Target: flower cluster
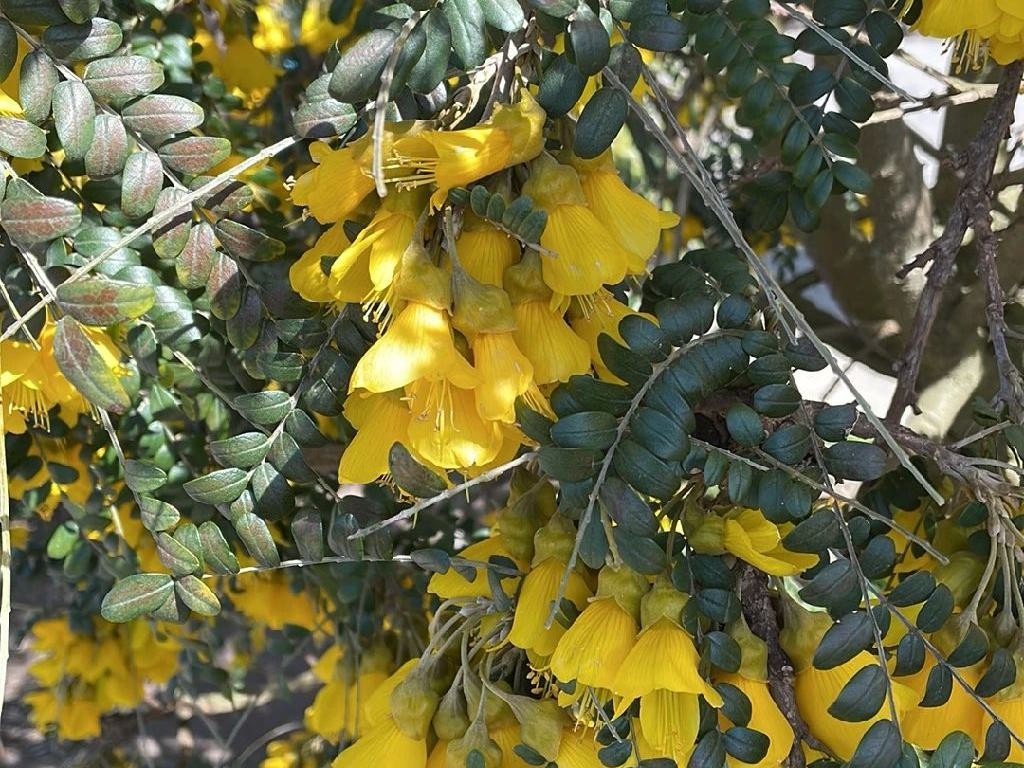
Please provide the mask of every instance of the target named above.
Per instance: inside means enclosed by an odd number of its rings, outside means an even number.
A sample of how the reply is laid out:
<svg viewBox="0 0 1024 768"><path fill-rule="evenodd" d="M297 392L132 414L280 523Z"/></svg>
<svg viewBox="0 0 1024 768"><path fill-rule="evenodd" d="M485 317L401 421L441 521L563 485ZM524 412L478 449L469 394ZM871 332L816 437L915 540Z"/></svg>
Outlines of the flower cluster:
<svg viewBox="0 0 1024 768"><path fill-rule="evenodd" d="M962 38L965 42L963 50L959 52L965 61L976 61L986 50L998 64L1006 64L1024 57L1024 6L1014 0L978 0L968 3L951 0L923 0L919 17L914 28L928 36L942 38Z"/></svg>
<svg viewBox="0 0 1024 768"><path fill-rule="evenodd" d="M40 620L32 627L31 640L34 651L42 657L29 667L29 674L40 689L26 694L25 701L30 706L32 722L38 730L45 732L55 727L58 737L65 740L84 740L98 737L100 733L100 716L109 712L134 709L142 702L146 684L166 684L178 669L179 643L166 627L141 621L117 625L98 620L92 622L92 631L87 634L74 628L66 617Z"/></svg>
<svg viewBox="0 0 1024 768"><path fill-rule="evenodd" d="M604 287L643 273L665 230L679 225L677 215L661 211L623 184L609 154L586 161L565 152L557 157L545 151L546 115L526 90L515 104L497 106L492 116L471 128L441 131L418 123L388 124L379 147L387 197L377 198L373 176L374 144L369 134L335 150L319 143L310 149L316 166L295 181L292 199L328 228L290 269L291 285L305 300L326 304L361 303L380 328L380 338L360 360L352 373L344 414L358 432L339 463L341 483L370 483L388 473L388 450L397 441L407 446L421 463L440 469L477 473L511 458L524 440L515 426L515 402L521 397L535 410L548 412L545 395L560 382L595 369L600 376L615 379L602 365L596 340L602 332L619 339L618 323L631 310ZM486 180L488 192L515 196L519 211L544 223L535 242L513 235L514 216L484 215L449 204L449 193Z"/></svg>

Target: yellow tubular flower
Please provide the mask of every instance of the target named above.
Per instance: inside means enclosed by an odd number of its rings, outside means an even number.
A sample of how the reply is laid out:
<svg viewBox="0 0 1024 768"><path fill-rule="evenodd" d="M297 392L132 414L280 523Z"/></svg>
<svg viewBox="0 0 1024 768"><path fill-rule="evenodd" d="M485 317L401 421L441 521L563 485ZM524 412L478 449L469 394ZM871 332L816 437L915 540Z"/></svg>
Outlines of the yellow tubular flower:
<svg viewBox="0 0 1024 768"><path fill-rule="evenodd" d="M593 294L604 284L616 284L625 277L629 255L590 208L576 171L570 166L560 164L549 155L543 154L532 163L530 177L523 187L523 194L529 196L537 206L548 212L548 221L539 243L550 255L545 254L542 263L544 282L556 293L567 296Z"/></svg>
<svg viewBox="0 0 1024 768"><path fill-rule="evenodd" d="M593 731L581 729L567 729L563 732L556 764L561 768L602 768L603 764L598 756L598 752L600 748ZM515 764L515 768L519 768L519 764Z"/></svg>
<svg viewBox="0 0 1024 768"><path fill-rule="evenodd" d="M322 261L325 257L337 257L348 249L351 244L344 231L342 223L338 222L332 225L321 234L314 245L304 253L289 269L289 279L293 289L305 300L316 303L351 302L360 302L372 288L372 284L369 280L368 260L362 266L361 270L349 270L354 273L352 279L346 279L342 285L335 286L333 290L330 285L330 273L323 270ZM355 277L363 277L363 281L357 281ZM339 297L338 291L346 291Z"/></svg>
<svg viewBox="0 0 1024 768"><path fill-rule="evenodd" d="M425 741L408 737L398 729L393 720L389 718L385 722L367 730L364 735L343 751L332 763L332 768L366 768L370 766L401 766L405 768L425 768L427 764L427 747Z"/></svg>
<svg viewBox="0 0 1024 768"><path fill-rule="evenodd" d="M548 658L555 650L566 629L556 620L549 629L545 626L567 565L574 541L574 528L570 522L557 514L535 535L535 553L532 569L523 580L510 634L508 639L515 646L528 651L539 660ZM574 569L570 574L564 597L579 608L591 595L591 590L578 572Z"/></svg>
<svg viewBox="0 0 1024 768"><path fill-rule="evenodd" d="M456 248L462 268L478 282L501 287L505 270L519 260L521 252L518 242L486 221L471 212L467 212L461 233L456 240Z"/></svg>
<svg viewBox="0 0 1024 768"><path fill-rule="evenodd" d="M626 345L618 329L622 319L631 315L638 315L656 323L656 318L646 313L635 312L606 289L602 288L591 296L574 300L570 306L569 316L573 332L586 342L594 368L600 378L615 383L624 383L620 378L611 373L603 363L598 346L598 339L603 332L619 343Z"/></svg>
<svg viewBox="0 0 1024 768"><path fill-rule="evenodd" d="M332 646L324 655L314 671L318 672L325 685L317 694L311 706L306 709L304 720L305 728L336 744L342 736L358 737L365 723L367 701L388 678L388 668L391 662L390 653L383 647L372 648L361 658L358 671L342 657L340 646ZM329 677L324 675L321 662L332 661Z"/></svg>
<svg viewBox="0 0 1024 768"><path fill-rule="evenodd" d="M775 768L784 764L790 752L794 739L793 730L773 699L766 683L762 680L752 680L737 674L722 674L717 681L734 685L747 697L751 704L751 718L747 726L768 736L770 742L768 752L760 762L752 764L752 768ZM727 765L731 768L746 768L751 765L727 755ZM719 719L724 729L728 723L721 713Z"/></svg>
<svg viewBox="0 0 1024 768"><path fill-rule="evenodd" d="M485 421L478 413L473 390L449 386L446 380L420 379L406 388L412 415L408 431L410 446L414 452L435 466L447 469L461 469L486 465L496 457L504 444L504 436L496 423Z"/></svg>
<svg viewBox="0 0 1024 768"><path fill-rule="evenodd" d="M281 70L272 64L264 53L260 51L246 35L235 34L227 38L223 50L206 30L201 29L196 32L194 40L202 49L194 56L195 61L207 62L211 65L214 75L220 79L250 106L255 106L262 102L276 83Z"/></svg>
<svg viewBox="0 0 1024 768"><path fill-rule="evenodd" d="M759 510L743 509L727 514L723 526L723 545L726 551L766 573L775 576L788 576L795 575L817 564L819 558L812 554L793 553L783 548L778 528L764 517Z"/></svg>
<svg viewBox="0 0 1024 768"><path fill-rule="evenodd" d="M400 188L430 184L437 185L431 197L431 207L436 210L443 205L450 189L466 185L509 167L530 161L543 151L545 113L528 92L523 91L519 101L513 105L499 104L489 119L471 128L452 131L426 131L410 141L400 139L395 144L395 160L388 169L406 173L391 177Z"/></svg>
<svg viewBox="0 0 1024 768"><path fill-rule="evenodd" d="M965 37L965 42L956 55L970 63L979 63L979 55L986 51L998 64L1005 65L1024 56L1024 6L1017 0L975 0L969 4L952 0L923 0L920 16L914 28L925 35L942 38Z"/></svg>
<svg viewBox="0 0 1024 768"><path fill-rule="evenodd" d="M308 208L311 215L323 224L342 222L353 214L365 197L375 189L371 173L373 146L369 136L365 136L338 149L331 149L326 142L317 142L308 147L311 157L316 166L302 175L296 180L292 190L292 200L296 205Z"/></svg>
<svg viewBox="0 0 1024 768"><path fill-rule="evenodd" d="M660 210L644 198L631 190L617 174L610 150L595 159L585 160L574 157L568 158L579 174L580 182L590 208L606 226L620 246L629 253L628 271L633 274L645 273L647 263L659 245L662 231L679 225L680 219L677 214Z"/></svg>
<svg viewBox="0 0 1024 768"><path fill-rule="evenodd" d="M346 37L352 30L353 24L359 10L359 3L354 3L346 19L336 24L331 21L328 14L331 4L328 0L311 0L305 4L300 24L301 28L300 33L299 43L315 55L322 54L340 38Z"/></svg>
<svg viewBox="0 0 1024 768"><path fill-rule="evenodd" d="M985 742L985 714L980 706L955 680L950 697L947 702L937 707L912 706L901 718L900 725L906 740L925 750L934 750L951 729L951 725L969 736L979 750L983 750ZM917 704L925 693L929 675L937 663L931 654L926 654L924 665L918 673L898 679L914 692L910 703ZM976 666L957 670L973 688L980 678L981 672Z"/></svg>
<svg viewBox="0 0 1024 768"><path fill-rule="evenodd" d="M616 707L615 716L623 714L635 700L640 699L640 723L645 740L662 756L670 757L684 764L693 746L698 730L699 695L712 706L721 707L722 699L712 686L700 676L698 668L700 659L691 637L677 622L688 598L669 584L661 580L642 600L642 622L644 627L632 648L619 668L612 684L612 691L621 697Z"/></svg>
<svg viewBox="0 0 1024 768"><path fill-rule="evenodd" d="M370 292L365 285L367 273L371 284L370 288L380 294L386 291L395 278L395 274L405 252L413 238L418 219L424 208L426 196L415 191L392 193L386 197L374 217L336 261L331 271L330 285L336 293L344 293L349 296L360 295L359 301L365 300Z"/></svg>
<svg viewBox="0 0 1024 768"><path fill-rule="evenodd" d="M632 648L637 634L640 600L648 585L646 580L625 566L616 570L607 565L599 574L597 595L576 619L560 640L551 660L551 671L562 683L577 682L576 694L581 694L584 687L607 692L612 688L618 670ZM607 693L602 698L607 699Z"/></svg>
<svg viewBox="0 0 1024 768"><path fill-rule="evenodd" d="M444 573L434 573L428 584L427 591L443 600L466 597L489 597L491 593L490 584L485 571L478 569L473 580L469 581L453 568ZM494 533L490 537L467 547L458 554L460 558L485 563L493 556L507 557L515 562L520 570L525 570L525 564L513 557L506 547L503 536ZM501 578L502 587L507 594L513 594L518 586L519 577L510 576Z"/></svg>
<svg viewBox="0 0 1024 768"><path fill-rule="evenodd" d="M287 17L287 11L281 2L272 0L271 2L261 2L256 5L255 12L257 19L257 24L252 36L252 41L254 46L265 53L273 55L283 53L294 47L295 41Z"/></svg>
<svg viewBox="0 0 1024 768"><path fill-rule="evenodd" d="M346 448L339 463L338 476L340 484L369 484L389 473L388 457L391 448L396 442L407 443L409 427L412 417L410 410L401 393L370 394L355 392L346 399L344 410L345 417L357 430L356 435Z"/></svg>
<svg viewBox="0 0 1024 768"><path fill-rule="evenodd" d="M533 250L526 252L521 262L506 271L505 286L513 305L516 327L513 336L517 345L533 366L535 383L541 385L568 380L572 375L588 373L590 367L590 355L586 342L579 338L566 323L561 312L551 306L552 293L542 280L539 255Z"/></svg>
<svg viewBox="0 0 1024 768"><path fill-rule="evenodd" d="M72 691L65 700L58 704L57 722L58 730L58 737L63 740L78 741L97 738L101 735L100 719L101 711L96 701L88 698L80 698Z"/></svg>

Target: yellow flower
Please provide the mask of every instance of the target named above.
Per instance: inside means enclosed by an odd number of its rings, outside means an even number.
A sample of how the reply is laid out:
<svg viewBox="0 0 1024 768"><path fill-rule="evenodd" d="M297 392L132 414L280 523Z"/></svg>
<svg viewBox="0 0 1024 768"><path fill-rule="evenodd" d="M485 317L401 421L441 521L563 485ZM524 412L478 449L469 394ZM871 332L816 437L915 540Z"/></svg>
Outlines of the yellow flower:
<svg viewBox="0 0 1024 768"><path fill-rule="evenodd" d="M408 405L403 399L401 393L370 394L357 392L350 395L345 402L344 413L346 418L357 430L356 435L346 448L339 463L338 476L340 484L369 484L389 473L388 457L391 448L396 442L407 443L411 415Z"/></svg>
<svg viewBox="0 0 1024 768"><path fill-rule="evenodd" d="M369 649L362 657L357 671L349 660L345 659L340 646L331 646L313 670L326 685L318 692L312 704L305 712L304 723L309 730L335 744L342 736L357 737L365 724L367 702L376 690L387 680L391 659L390 654L385 647L379 646Z"/></svg>
<svg viewBox="0 0 1024 768"><path fill-rule="evenodd" d="M604 284L616 284L625 277L629 254L590 208L576 171L570 166L560 164L549 155L543 154L531 164L530 177L523 187L523 194L529 196L537 206L548 213L547 223L539 244L550 254L545 254L542 263L544 281L555 293L570 296L595 293Z"/></svg>
<svg viewBox="0 0 1024 768"><path fill-rule="evenodd" d="M561 768L602 768L603 764L598 755L600 747L592 730L580 729L567 729L563 732L556 764Z"/></svg>
<svg viewBox="0 0 1024 768"><path fill-rule="evenodd" d="M605 380L620 384L625 383L608 370L601 357L598 345L598 339L603 332L619 343L626 346L618 327L624 317L638 315L654 322L655 318L649 314L636 312L620 301L604 287L591 296L574 300L570 307L571 328L588 346L591 360L598 375Z"/></svg>
<svg viewBox="0 0 1024 768"><path fill-rule="evenodd" d="M402 768L425 768L427 764L427 747L425 741L408 737L396 726L390 716L385 722L367 730L360 738L342 752L332 763L332 768L368 768L372 766L402 766Z"/></svg>
<svg viewBox="0 0 1024 768"><path fill-rule="evenodd" d="M295 42L287 16L287 10L281 2L272 1L258 3L255 8L257 23L252 36L252 41L254 46L265 53L273 55L283 53L294 47Z"/></svg>
<svg viewBox="0 0 1024 768"><path fill-rule="evenodd" d="M372 289L381 295L391 285L403 255L412 242L418 219L424 208L426 197L416 191L392 193L386 197L372 220L356 237L350 246L344 250L331 268L330 286L339 301L364 301ZM367 276L371 285L367 289Z"/></svg>
<svg viewBox="0 0 1024 768"><path fill-rule="evenodd" d="M388 169L401 171L393 178L400 188L425 184L437 185L431 197L431 208L441 208L451 189L464 186L509 167L530 161L543 151L545 113L528 92L524 91L515 105L499 104L490 118L476 126L467 129L451 131L426 131L413 140L399 140L395 145L395 158Z"/></svg>
<svg viewBox="0 0 1024 768"><path fill-rule="evenodd" d="M0 405L4 410L4 428L7 433L22 434L28 425L27 418L33 425L49 429L49 411L60 405L62 419L72 426L79 415L91 411L89 403L63 375L56 363L53 346L56 324L48 317L36 344L9 339L0 343ZM120 376L123 371L120 361L120 352L103 330L83 326L84 331L102 358L107 368Z"/></svg>
<svg viewBox="0 0 1024 768"><path fill-rule="evenodd" d="M1011 732L1019 735L1024 734L1024 698L1021 694L1021 680L1018 672L1017 682L986 701L995 713ZM1024 749L1011 737L1010 742L1010 752L1006 759L1009 763L1018 764L1024 762ZM980 733L984 734L992 723L992 719L987 713L983 715L984 726ZM957 693L959 686L954 680L954 697ZM949 723L957 721L947 719L943 722ZM979 706L973 702L975 709Z"/></svg>
<svg viewBox="0 0 1024 768"><path fill-rule="evenodd" d="M647 587L647 581L625 566L616 570L607 565L599 574L597 595L576 619L559 641L551 660L550 669L557 679L565 683L576 681L576 695L582 694L584 687L606 692L612 688L617 672L632 648L639 628L637 622L641 597ZM607 699L607 693L599 698Z"/></svg>
<svg viewBox="0 0 1024 768"><path fill-rule="evenodd" d="M448 315L443 306L411 301L398 314L387 330L359 361L351 377L350 390L364 389L369 392L382 393L402 388L420 379L437 382L445 381L456 387L470 389L478 384L479 378L472 365L456 350Z"/></svg>
<svg viewBox="0 0 1024 768"><path fill-rule="evenodd" d="M574 157L570 158L570 163L578 170L580 182L590 208L601 222L606 226L620 246L629 254L628 271L634 274L640 274L646 271L647 262L659 245L662 231L679 225L680 219L676 213L661 211L644 198L631 190L620 178L613 162L611 152L607 151L595 160L584 160Z"/></svg>
<svg viewBox="0 0 1024 768"><path fill-rule="evenodd" d="M549 629L545 625L560 586L574 542L574 527L564 518L556 514L546 526L538 531L535 538L535 553L532 569L523 580L509 638L511 644L528 651L538 661L552 655L566 629L556 620ZM564 597L579 608L592 592L581 574L574 569L570 573Z"/></svg>
<svg viewBox="0 0 1024 768"><path fill-rule="evenodd" d="M747 726L769 737L769 748L765 756L760 762L753 764L753 768L775 768L784 764L790 752L794 739L794 734L791 726L779 709L763 679L750 679L740 674L723 674L717 677L718 682L731 684L740 690L751 703L751 718ZM751 765L727 756L728 768L744 768ZM724 731L727 724L726 718L720 713L719 720Z"/></svg>
<svg viewBox="0 0 1024 768"><path fill-rule="evenodd" d="M254 622L272 630L280 630L289 625L301 627L311 631L316 629L319 624L316 607L309 595L304 592L296 593L292 591L283 573L279 572L247 574L237 579L238 587L229 592L232 603L237 610Z"/></svg>
<svg viewBox="0 0 1024 768"><path fill-rule="evenodd" d="M528 301L513 306L518 327L513 336L519 348L533 366L535 382L540 385L567 381L572 375L585 374L590 370L590 354L586 343L575 334L560 314L550 309L547 301Z"/></svg>
<svg viewBox="0 0 1024 768"><path fill-rule="evenodd" d="M289 279L292 287L304 300L316 303L331 303L337 301L360 301L372 287L368 279L368 270L362 270L367 278L364 284L365 289L357 299L344 298L339 300L329 286L329 272L324 272L323 259L340 256L351 244L340 222L334 224L320 234L315 244L304 253L289 269Z"/></svg>
<svg viewBox="0 0 1024 768"><path fill-rule="evenodd" d="M223 50L206 30L201 29L196 32L194 40L201 48L200 52L194 56L194 60L209 63L215 76L221 80L249 106L256 106L262 102L276 83L281 72L253 43L248 37L242 34L235 34L227 38Z"/></svg>
<svg viewBox="0 0 1024 768"><path fill-rule="evenodd" d="M346 37L352 31L352 27L359 8L359 2L353 3L353 7L349 12L347 18L340 23L335 23L328 18L331 4L328 0L310 0L305 5L302 16L299 43L315 55L322 54L340 38Z"/></svg>
<svg viewBox="0 0 1024 768"><path fill-rule="evenodd" d="M698 669L700 658L690 635L677 623L687 598L663 580L644 596L642 603L643 629L617 672L612 685L613 692L621 697L615 709L615 716L623 714L635 700L640 699L640 723L645 740L662 756L674 758L678 763L685 764L697 734L699 719L699 696L703 695L710 706L721 707L722 699L715 689L701 677Z"/></svg>
<svg viewBox="0 0 1024 768"><path fill-rule="evenodd" d="M504 437L497 423L485 421L478 412L473 390L450 385L447 379L420 378L406 389L412 416L408 430L410 446L414 452L435 466L447 469L460 469L485 466L497 456L504 443Z"/></svg>
<svg viewBox="0 0 1024 768"><path fill-rule="evenodd" d="M742 509L729 513L723 521L723 545L726 551L766 573L775 576L790 576L795 575L817 564L819 560L817 555L788 552L782 545L778 527L766 519L761 511L753 509Z"/></svg>
<svg viewBox="0 0 1024 768"><path fill-rule="evenodd" d="M337 149L331 149L326 142L317 142L308 147L311 157L316 166L302 175L296 180L292 190L292 200L296 205L308 208L311 215L323 224L342 222L352 215L366 196L374 190L374 182L370 174L374 147L368 135Z"/></svg>
<svg viewBox="0 0 1024 768"><path fill-rule="evenodd" d="M931 653L926 653L924 666L916 674L898 679L912 691L910 709L901 717L900 724L905 740L925 750L934 750L955 725L955 729L966 733L980 750L984 750L985 738L985 714L979 704L954 679L950 697L947 702L937 707L914 706L924 697L929 675L937 663ZM980 671L976 666L957 670L973 688L981 677Z"/></svg>
<svg viewBox="0 0 1024 768"><path fill-rule="evenodd" d="M1024 8L1018 0L975 0L969 4L952 0L923 0L921 14L914 27L920 32L928 36L944 38L965 37L965 46L958 53L969 62L975 62L979 54L986 49L997 63L1005 65L1024 56Z"/></svg>
<svg viewBox="0 0 1024 768"><path fill-rule="evenodd" d="M465 217L462 230L455 242L459 260L463 269L476 280L482 283L498 286L502 286L504 271L519 260L521 253L520 247L517 241L488 222L469 211Z"/></svg>
<svg viewBox="0 0 1024 768"><path fill-rule="evenodd" d="M88 698L79 698L73 693L58 705L57 722L59 738L64 740L79 741L100 737L100 709L96 701Z"/></svg>
<svg viewBox="0 0 1024 768"><path fill-rule="evenodd" d="M490 582L484 569L477 569L475 578L470 582L452 567L445 573L433 573L428 585L427 591L443 600L466 597L487 597L491 595ZM514 561L521 570L525 570L525 564L514 558L508 550L501 534L494 534L467 547L459 553L459 557L476 562L487 563L492 556L506 557ZM519 582L519 577L511 576L500 579L505 593L514 594Z"/></svg>

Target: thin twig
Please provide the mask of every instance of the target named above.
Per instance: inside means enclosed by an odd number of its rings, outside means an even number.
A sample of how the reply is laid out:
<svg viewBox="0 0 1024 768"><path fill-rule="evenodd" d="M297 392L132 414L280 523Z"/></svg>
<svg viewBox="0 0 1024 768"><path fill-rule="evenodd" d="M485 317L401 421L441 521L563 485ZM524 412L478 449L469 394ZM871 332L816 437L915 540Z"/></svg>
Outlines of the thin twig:
<svg viewBox="0 0 1024 768"><path fill-rule="evenodd" d="M5 434L5 413L6 407L0 390L0 716L2 716L10 651L11 585L12 571L12 553L10 529L10 499ZM3 370L2 347L0 345L0 370Z"/></svg>
<svg viewBox="0 0 1024 768"><path fill-rule="evenodd" d="M1024 72L1024 62L1018 61L1006 67L987 115L978 133L967 149L963 179L943 234L917 258L901 270L901 275L932 262L919 302L903 355L896 365L897 384L887 415L890 420L899 420L905 409L915 401L917 384L925 348L938 314L940 300L955 270L955 263L967 231L976 220L977 208L981 200L988 200L998 150L1006 135L1014 116L1014 108Z"/></svg>

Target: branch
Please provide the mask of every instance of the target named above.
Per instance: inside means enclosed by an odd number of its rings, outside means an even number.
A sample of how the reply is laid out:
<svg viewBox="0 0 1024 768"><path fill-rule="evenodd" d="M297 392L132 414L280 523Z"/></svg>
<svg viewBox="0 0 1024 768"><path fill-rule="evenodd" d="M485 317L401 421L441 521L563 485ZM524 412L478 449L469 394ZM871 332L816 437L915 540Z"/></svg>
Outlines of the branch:
<svg viewBox="0 0 1024 768"><path fill-rule="evenodd" d="M963 180L944 231L935 242L912 262L900 271L899 276L904 277L912 270L932 262L903 356L896 366L897 386L887 414L888 420L899 420L907 406L913 404L924 350L938 313L940 300L953 273L956 259L968 230L975 221L978 205L990 198L992 177L999 148L1013 120L1015 103L1024 73L1024 62L1015 62L1005 69L987 116L966 154Z"/></svg>
<svg viewBox="0 0 1024 768"><path fill-rule="evenodd" d="M795 673L792 663L781 646L779 639L779 619L768 590L768 576L751 565L740 562L739 590L744 616L751 631L767 644L768 687L772 697L792 729L795 737L786 765L790 768L805 768L806 764L802 743L806 742L810 747L828 755L831 751L811 733L799 710L796 700L794 687Z"/></svg>

